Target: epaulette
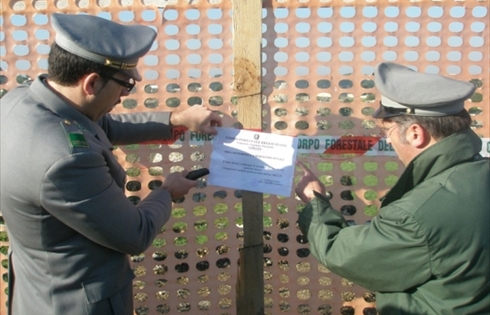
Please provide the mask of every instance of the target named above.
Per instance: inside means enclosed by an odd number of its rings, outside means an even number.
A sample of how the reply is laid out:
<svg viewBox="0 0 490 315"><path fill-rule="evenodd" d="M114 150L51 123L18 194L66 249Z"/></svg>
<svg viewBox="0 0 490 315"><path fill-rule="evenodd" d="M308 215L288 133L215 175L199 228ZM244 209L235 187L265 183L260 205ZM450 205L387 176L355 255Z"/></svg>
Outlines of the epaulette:
<svg viewBox="0 0 490 315"><path fill-rule="evenodd" d="M72 154L75 148L89 148L89 145L85 138L83 133L83 129L80 127L76 121L71 121L67 119L63 119L60 123L64 132L67 138Z"/></svg>

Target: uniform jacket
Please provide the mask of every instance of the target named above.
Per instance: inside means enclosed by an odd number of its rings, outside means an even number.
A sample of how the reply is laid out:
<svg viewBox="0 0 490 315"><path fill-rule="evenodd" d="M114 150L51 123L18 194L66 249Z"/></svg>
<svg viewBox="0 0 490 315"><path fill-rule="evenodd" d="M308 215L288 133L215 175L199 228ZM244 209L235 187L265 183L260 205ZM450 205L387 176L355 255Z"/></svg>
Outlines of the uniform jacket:
<svg viewBox="0 0 490 315"><path fill-rule="evenodd" d="M3 97L1 107L1 211L5 219L10 242L10 267L9 288L10 314L15 315L47 314L52 315L133 315L132 281L134 274L130 267L128 254L140 254L148 248L169 217L171 210L171 197L167 191L155 189L136 206L124 195L126 173L112 154L113 144L127 144L170 137L169 113L143 113L127 115L107 115L98 122L93 122L72 107L45 85L42 77L35 80L30 87L18 87Z"/></svg>
<svg viewBox="0 0 490 315"><path fill-rule="evenodd" d="M490 314L490 160L480 158L481 140L470 129L443 139L420 154L409 164L395 185L383 199L379 213L368 225L348 226L340 213L333 209L327 198L317 195L299 215L299 224L302 231L307 237L312 254L331 271L377 293L377 307L381 315L421 315L425 314L452 315Z"/></svg>

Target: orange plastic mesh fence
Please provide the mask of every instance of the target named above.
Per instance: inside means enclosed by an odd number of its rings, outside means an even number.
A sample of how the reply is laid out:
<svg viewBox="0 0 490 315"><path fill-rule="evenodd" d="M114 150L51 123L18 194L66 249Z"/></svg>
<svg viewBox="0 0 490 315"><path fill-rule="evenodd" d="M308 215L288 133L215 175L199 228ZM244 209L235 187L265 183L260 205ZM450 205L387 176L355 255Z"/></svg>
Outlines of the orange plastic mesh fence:
<svg viewBox="0 0 490 315"><path fill-rule="evenodd" d="M486 141L482 151L486 153L490 136L489 79L489 1L410 1L270 0L263 3L262 19L263 131L277 134L317 136L363 135L376 137L377 131L371 115L379 100L372 78L373 66L382 61L395 61L432 73L439 73L473 81L479 87L468 104L474 128ZM173 110L197 104L203 104L223 113L226 126L235 126L238 109L233 92L232 5L230 1L135 1L131 0L29 1L10 0L1 2L0 63L0 87L2 96L19 84L29 84L31 79L47 70L47 56L54 35L50 25L50 12L95 14L124 23L137 22L155 27L158 36L150 52L140 61L139 68L144 78L115 111L122 112ZM192 191L183 202L175 204L169 221L147 251L131 258L136 276L134 286L135 314L236 314L235 293L238 253L243 240L240 191L207 185L203 179L199 187ZM374 300L371 293L347 280L332 274L312 257L295 223L301 203L296 199L264 195L264 241L265 313L270 314L346 314L354 308L359 313ZM353 155L299 154L299 159L309 164L327 185L333 195L332 203L345 214L352 224L363 224L377 214L379 204L377 199L393 185L403 169L391 147L381 140L377 145L380 156ZM137 144L120 147L114 152L129 176L126 187L128 197L137 203L170 172L210 165L211 139L186 132L178 143L160 144ZM1 314L6 314L6 274L8 241L3 222L1 228Z"/></svg>

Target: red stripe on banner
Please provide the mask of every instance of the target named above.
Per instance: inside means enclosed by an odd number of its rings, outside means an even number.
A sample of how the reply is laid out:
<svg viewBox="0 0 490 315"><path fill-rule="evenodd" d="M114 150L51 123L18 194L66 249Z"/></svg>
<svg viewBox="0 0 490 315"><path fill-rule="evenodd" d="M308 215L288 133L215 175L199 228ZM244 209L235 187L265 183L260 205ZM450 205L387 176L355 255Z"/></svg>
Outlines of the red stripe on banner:
<svg viewBox="0 0 490 315"><path fill-rule="evenodd" d="M329 147L325 150L324 154L358 154L362 155L366 153L370 149L379 141L380 137L360 136L343 136L338 139L332 142Z"/></svg>
<svg viewBox="0 0 490 315"><path fill-rule="evenodd" d="M174 127L176 128L172 128L172 136L170 139L160 140L156 140L143 142L143 144L167 144L167 145L175 143L181 136L183 139L183 136L187 130L187 128L183 127Z"/></svg>

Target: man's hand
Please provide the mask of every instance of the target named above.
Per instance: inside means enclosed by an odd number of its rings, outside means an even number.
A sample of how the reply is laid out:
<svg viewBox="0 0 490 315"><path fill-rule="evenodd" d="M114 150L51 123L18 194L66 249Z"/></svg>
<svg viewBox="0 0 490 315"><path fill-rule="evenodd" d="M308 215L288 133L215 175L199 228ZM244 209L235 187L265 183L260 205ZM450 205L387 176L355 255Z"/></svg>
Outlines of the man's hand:
<svg viewBox="0 0 490 315"><path fill-rule="evenodd" d="M295 188L295 192L298 196L303 202L307 203L312 200L315 196L313 192L315 191L321 195L325 195L326 189L324 185L308 168L305 164L299 161L296 161L296 165L302 169L304 173L303 177L301 179Z"/></svg>
<svg viewBox="0 0 490 315"><path fill-rule="evenodd" d="M190 180L185 178L188 172L184 171L185 172L175 172L168 175L163 182L160 188L168 191L171 195L171 200L177 200L187 194L191 188L195 187L200 183L195 180Z"/></svg>
<svg viewBox="0 0 490 315"><path fill-rule="evenodd" d="M173 127L179 126L183 126L192 131L207 134L216 135L217 131L214 127L222 127L222 120L220 116L216 113L201 105L194 105L184 110L172 112L170 116L170 122Z"/></svg>

